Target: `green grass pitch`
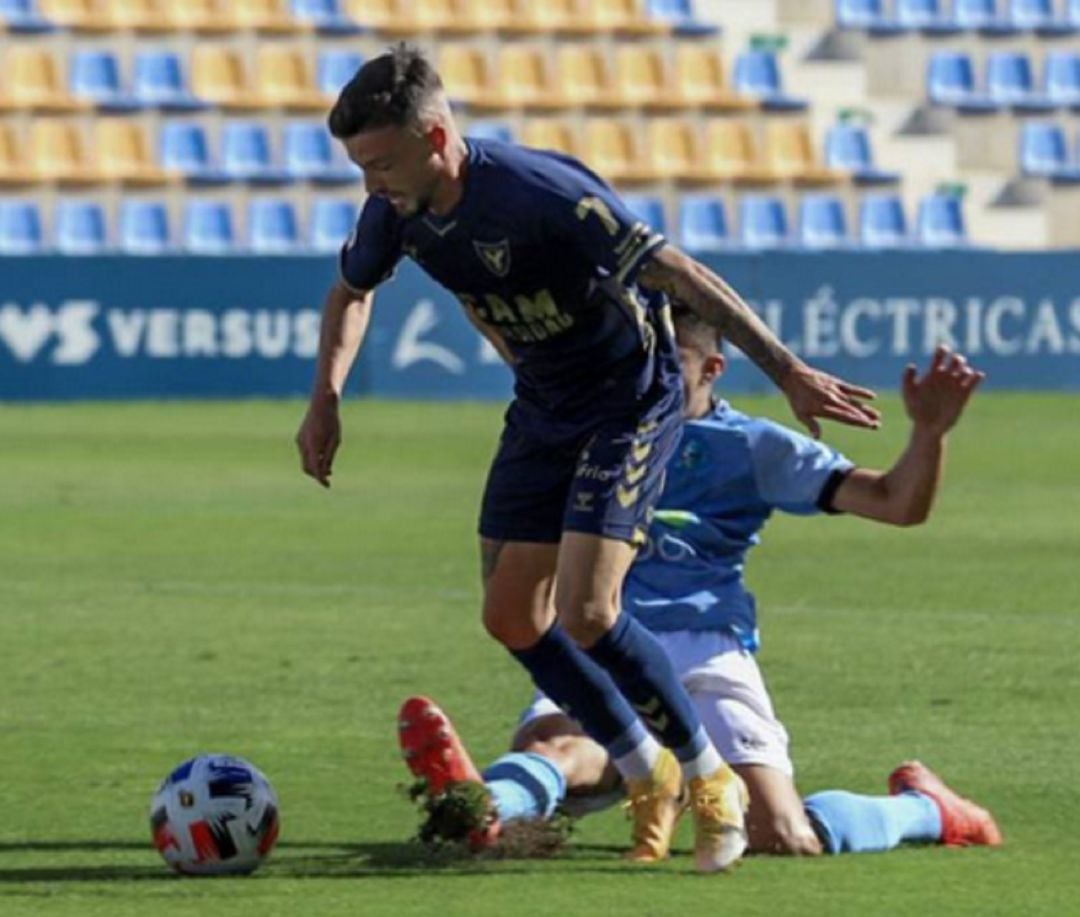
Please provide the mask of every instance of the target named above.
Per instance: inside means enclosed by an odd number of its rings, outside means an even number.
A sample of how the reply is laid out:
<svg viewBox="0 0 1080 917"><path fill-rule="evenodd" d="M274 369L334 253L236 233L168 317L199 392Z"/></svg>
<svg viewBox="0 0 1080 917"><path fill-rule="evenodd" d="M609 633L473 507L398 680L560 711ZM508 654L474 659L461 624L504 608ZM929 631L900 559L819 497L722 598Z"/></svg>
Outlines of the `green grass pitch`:
<svg viewBox="0 0 1080 917"><path fill-rule="evenodd" d="M481 762L500 752L528 691L522 673L480 629L474 529L479 492L500 424L497 406L350 402L345 410L345 441L329 493L301 476L291 440L303 407L297 403L167 404L3 407L0 423L0 915L17 915L630 914L833 915L1078 914L1080 707L1080 432L1075 396L983 394L952 440L946 483L933 520L921 530L896 531L849 519L775 519L750 564L765 640L761 658L780 714L790 729L802 791L836 787L880 793L888 770L906 756L920 756L1000 817L1008 846L998 851L905 848L889 854L803 860L753 859L729 877L697 877L689 869L687 825L674 861L658 868L630 868L617 858L628 834L620 812L582 822L569 851L553 861L423 864L404 842L416 828L415 814L397 789L407 776L396 755L395 712L408 693L428 692L446 705ZM170 876L149 844L146 811L150 794L170 766L201 750L248 756L270 776L282 800L283 831L272 862L250 879L186 880ZM885 398L887 426L877 434L831 428L829 437L863 465L889 461L907 436L897 400ZM784 415L776 400L736 399L745 409Z"/></svg>

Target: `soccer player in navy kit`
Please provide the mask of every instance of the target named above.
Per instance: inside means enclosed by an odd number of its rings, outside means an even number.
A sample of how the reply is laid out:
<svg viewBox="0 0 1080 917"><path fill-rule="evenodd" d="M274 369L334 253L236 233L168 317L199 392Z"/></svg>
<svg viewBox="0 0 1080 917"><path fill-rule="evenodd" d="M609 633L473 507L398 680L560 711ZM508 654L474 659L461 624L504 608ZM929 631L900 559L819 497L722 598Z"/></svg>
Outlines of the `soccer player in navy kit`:
<svg viewBox="0 0 1080 917"><path fill-rule="evenodd" d="M398 260L406 254L458 297L471 319L511 364L516 377L515 396L485 490L480 519L485 627L524 665L540 689L576 718L608 752L627 784L634 816L635 860L663 855L686 786L695 826L695 858L701 871L725 869L745 850L745 786L715 751L663 652L647 631L619 610L620 586L646 531L667 461L678 441L683 398L667 298L676 297L718 328L782 388L797 416L816 432L820 416L872 428L878 414L860 402L873 394L813 370L789 353L728 285L635 219L605 183L572 158L490 141L464 140L455 125L438 75L417 48L402 45L367 63L344 89L330 114L329 127L364 173L369 197L341 256L341 278L326 300L314 388L297 440L304 470L326 487L340 436L338 405L346 377L363 341L375 287L391 276ZM437 730L419 734L414 763L419 770L442 756Z"/></svg>

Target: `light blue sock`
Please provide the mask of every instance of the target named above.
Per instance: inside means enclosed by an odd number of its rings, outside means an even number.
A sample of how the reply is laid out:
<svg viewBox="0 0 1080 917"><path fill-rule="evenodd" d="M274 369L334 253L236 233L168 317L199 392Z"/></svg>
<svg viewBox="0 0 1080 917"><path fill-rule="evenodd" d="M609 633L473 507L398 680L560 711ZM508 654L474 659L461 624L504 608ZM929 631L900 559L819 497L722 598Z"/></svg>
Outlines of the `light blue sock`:
<svg viewBox="0 0 1080 917"><path fill-rule="evenodd" d="M559 803L566 795L566 779L552 761L540 755L527 752L505 754L483 772L484 781L492 796L500 821L505 822L517 819L533 820L550 817Z"/></svg>
<svg viewBox="0 0 1080 917"><path fill-rule="evenodd" d="M804 800L805 808L828 853L885 851L891 849L906 841L919 842L935 842L940 840L942 828L939 809L931 798L916 792L904 792L894 796L882 797L863 796L844 791L831 790L814 794Z"/></svg>

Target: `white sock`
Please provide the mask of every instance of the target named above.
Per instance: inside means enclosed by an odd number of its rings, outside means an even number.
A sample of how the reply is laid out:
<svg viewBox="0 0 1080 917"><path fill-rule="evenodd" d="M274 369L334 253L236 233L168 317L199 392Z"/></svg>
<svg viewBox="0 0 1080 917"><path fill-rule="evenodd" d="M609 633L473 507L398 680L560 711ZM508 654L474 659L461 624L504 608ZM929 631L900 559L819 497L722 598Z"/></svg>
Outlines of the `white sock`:
<svg viewBox="0 0 1080 917"><path fill-rule="evenodd" d="M710 776L718 771L725 763L713 745L711 741L706 741L701 751L694 757L685 761L680 761L682 772L687 781L699 777Z"/></svg>
<svg viewBox="0 0 1080 917"><path fill-rule="evenodd" d="M645 779L651 776L662 751L662 747L652 735L643 731L642 737L632 749L625 754L613 759L613 763L624 780L638 780Z"/></svg>

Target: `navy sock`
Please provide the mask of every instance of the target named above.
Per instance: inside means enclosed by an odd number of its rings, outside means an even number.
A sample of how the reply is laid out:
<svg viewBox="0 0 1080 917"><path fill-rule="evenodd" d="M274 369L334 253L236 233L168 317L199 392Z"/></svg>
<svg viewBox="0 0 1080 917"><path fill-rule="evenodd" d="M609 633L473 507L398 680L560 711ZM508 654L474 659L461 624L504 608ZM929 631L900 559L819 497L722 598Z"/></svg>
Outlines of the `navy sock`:
<svg viewBox="0 0 1080 917"><path fill-rule="evenodd" d="M622 613L612 628L586 652L607 670L619 689L662 743L676 754L689 778L714 772L722 763L709 741L695 709L662 646L648 630L629 614Z"/></svg>
<svg viewBox="0 0 1080 917"><path fill-rule="evenodd" d="M562 709L577 720L588 735L605 748L613 759L620 759L651 739L625 697L621 694L610 676L573 642L557 622L535 645L523 650L511 650L512 655L528 670L536 686Z"/></svg>

